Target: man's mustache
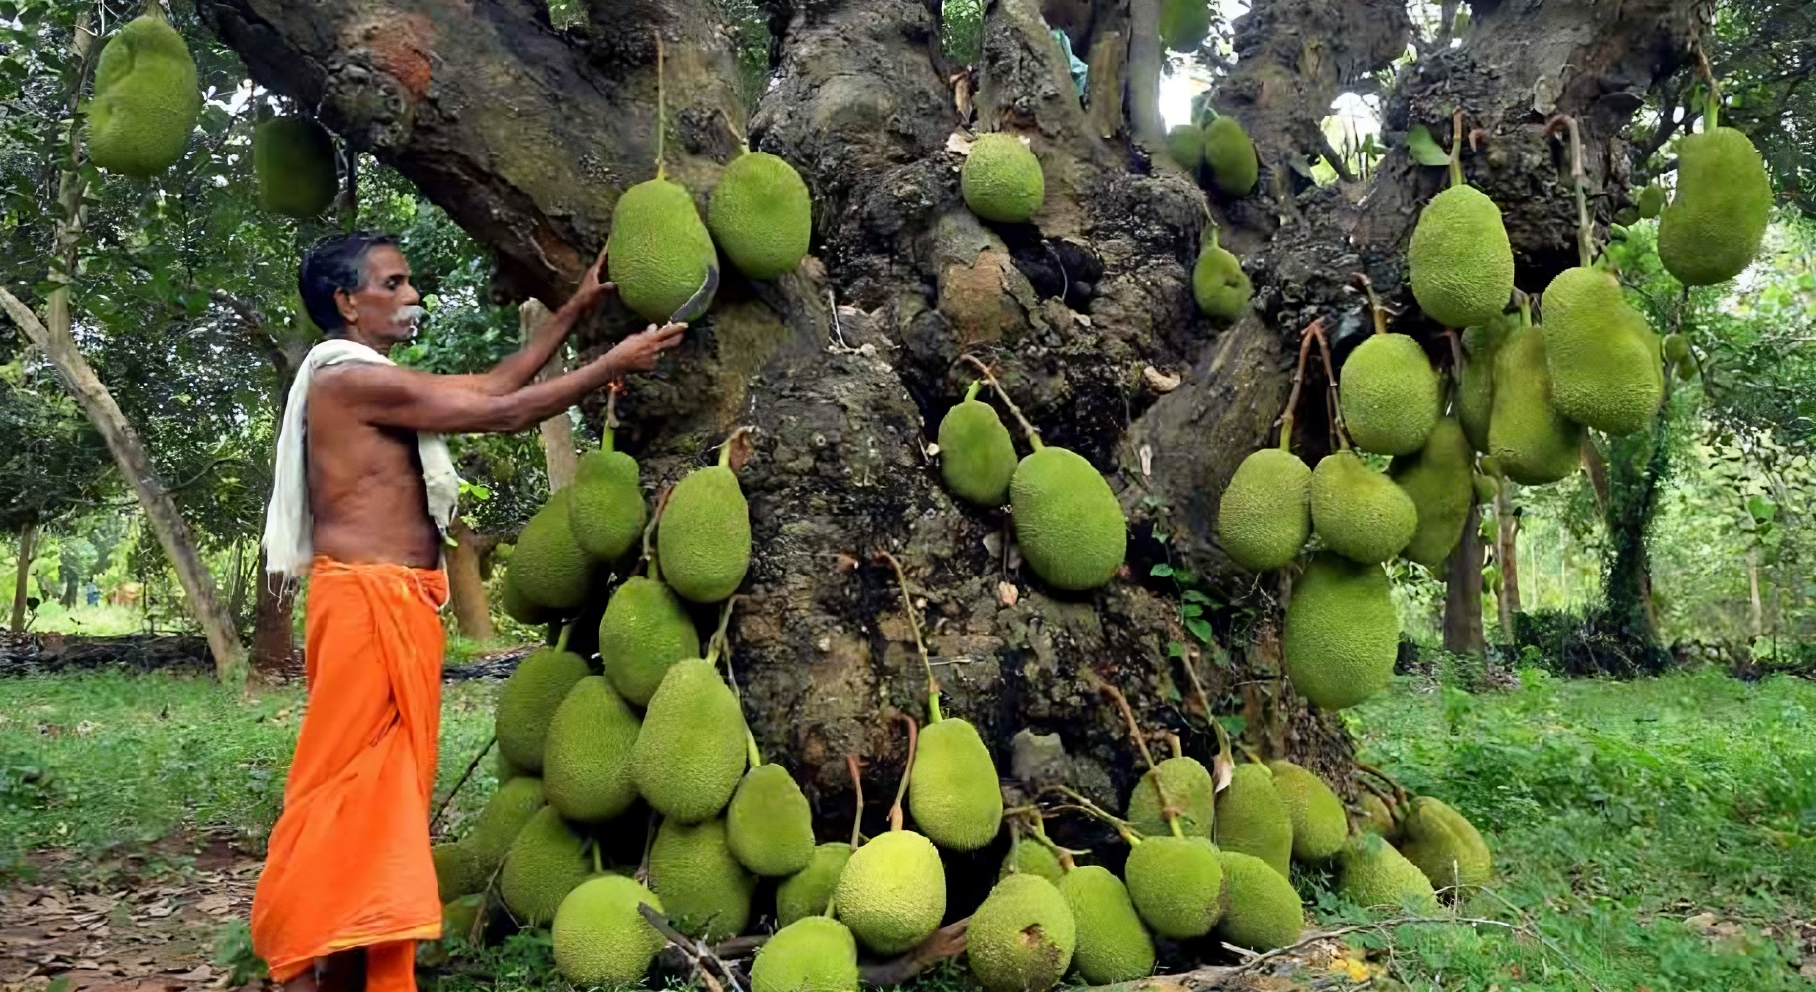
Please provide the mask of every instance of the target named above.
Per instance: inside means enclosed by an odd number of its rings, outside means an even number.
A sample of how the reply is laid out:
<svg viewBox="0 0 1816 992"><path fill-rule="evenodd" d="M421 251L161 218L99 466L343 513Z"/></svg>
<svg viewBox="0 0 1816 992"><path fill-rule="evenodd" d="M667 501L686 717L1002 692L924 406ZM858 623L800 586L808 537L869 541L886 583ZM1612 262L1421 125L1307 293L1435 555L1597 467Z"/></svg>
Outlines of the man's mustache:
<svg viewBox="0 0 1816 992"><path fill-rule="evenodd" d="M414 305L400 307L393 315L393 322L400 324L409 324L413 326L418 325L427 312L423 307Z"/></svg>

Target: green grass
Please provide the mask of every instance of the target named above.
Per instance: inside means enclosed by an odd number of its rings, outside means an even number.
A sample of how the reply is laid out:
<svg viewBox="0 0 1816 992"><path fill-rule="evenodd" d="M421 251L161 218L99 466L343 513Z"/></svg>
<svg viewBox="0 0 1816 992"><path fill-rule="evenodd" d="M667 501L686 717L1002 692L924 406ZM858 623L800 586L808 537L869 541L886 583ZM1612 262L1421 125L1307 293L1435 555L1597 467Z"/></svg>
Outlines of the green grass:
<svg viewBox="0 0 1816 992"><path fill-rule="evenodd" d="M58 601L52 600L40 604L30 624L30 631L38 633L52 632L93 636L113 636L145 633L146 629L144 610L137 606L116 606L104 602L91 606L80 603L73 609L67 609ZM159 623L159 630L167 630L171 624L167 618ZM10 597L4 601L10 605Z"/></svg>

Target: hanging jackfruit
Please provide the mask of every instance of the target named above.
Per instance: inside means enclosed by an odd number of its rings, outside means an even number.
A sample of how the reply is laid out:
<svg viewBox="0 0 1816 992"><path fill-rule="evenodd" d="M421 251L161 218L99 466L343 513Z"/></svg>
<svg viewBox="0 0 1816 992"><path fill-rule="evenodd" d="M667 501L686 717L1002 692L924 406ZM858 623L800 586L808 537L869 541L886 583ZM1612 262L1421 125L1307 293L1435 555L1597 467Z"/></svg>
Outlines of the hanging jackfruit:
<svg viewBox="0 0 1816 992"><path fill-rule="evenodd" d="M338 192L339 182L334 144L327 131L316 121L296 116L285 116L263 121L255 126L253 141L253 165L258 184L260 207L266 211L295 218L313 218L330 206Z"/></svg>
<svg viewBox="0 0 1816 992"><path fill-rule="evenodd" d="M746 728L738 700L710 660L688 659L672 665L650 702L632 752L631 772L639 793L659 812L680 824L698 823L716 816L728 803L744 771L747 759Z"/></svg>
<svg viewBox="0 0 1816 992"><path fill-rule="evenodd" d="M557 645L537 649L521 661L501 691L497 706L495 727L501 751L515 766L539 774L543 767L545 742L552 717L573 686L589 674L587 662L578 655L567 651L565 631Z"/></svg>
<svg viewBox="0 0 1816 992"><path fill-rule="evenodd" d="M1228 892L1228 907L1216 927L1218 938L1251 951L1263 952L1291 945L1298 941L1304 928L1303 906L1297 893L1285 877L1275 871L1264 860L1239 852L1226 850L1218 853Z"/></svg>
<svg viewBox="0 0 1816 992"><path fill-rule="evenodd" d="M1215 787L1209 772L1199 761L1189 757L1174 757L1161 762L1143 775L1131 792L1127 806L1127 820L1143 835L1158 836L1172 833L1166 813L1170 809L1178 820L1181 831L1185 836L1212 837L1215 812Z"/></svg>
<svg viewBox="0 0 1816 992"><path fill-rule="evenodd" d="M1417 510L1409 495L1385 475L1372 469L1351 451L1337 451L1323 458L1311 475L1310 502L1313 528L1330 549L1364 565L1384 562L1398 554L1411 540L1417 528Z"/></svg>
<svg viewBox="0 0 1816 992"><path fill-rule="evenodd" d="M1242 197L1248 195L1256 185L1258 177L1258 161L1253 143L1241 125L1234 117L1226 115L1214 119L1205 129L1205 163L1212 175L1213 183L1221 192L1232 197Z"/></svg>
<svg viewBox="0 0 1816 992"><path fill-rule="evenodd" d="M638 706L647 706L671 666L678 661L701 656L697 630L678 597L655 575L630 577L614 591L600 622L599 653L605 676L626 700ZM656 573L656 563L652 562L651 572Z"/></svg>
<svg viewBox="0 0 1816 992"><path fill-rule="evenodd" d="M927 838L908 830L893 830L876 837L853 852L842 873L833 900L838 918L851 928L857 939L878 955L895 955L914 947L939 927L946 905L945 875L937 850Z"/></svg>
<svg viewBox="0 0 1816 992"><path fill-rule="evenodd" d="M1652 219L1657 217L1663 209L1665 202L1665 193L1662 187L1653 182L1643 189L1637 199L1637 211L1639 216L1644 219Z"/></svg>
<svg viewBox="0 0 1816 992"><path fill-rule="evenodd" d="M1323 553L1316 556L1295 585L1285 613L1282 643L1284 668L1298 694L1322 709L1334 710L1356 705L1387 686L1398 654L1400 625L1384 571L1377 566L1360 565L1333 554Z"/></svg>
<svg viewBox="0 0 1816 992"><path fill-rule="evenodd" d="M438 900L445 904L482 890L490 881L490 869L483 870L467 845L456 843L435 844L430 850L437 878Z"/></svg>
<svg viewBox="0 0 1816 992"><path fill-rule="evenodd" d="M1335 856L1349 833L1347 816L1341 802L1323 779L1299 765L1283 760L1267 761L1267 766L1273 774L1273 784L1287 811L1292 831L1292 857L1302 862L1319 862Z"/></svg>
<svg viewBox="0 0 1816 992"><path fill-rule="evenodd" d="M1233 322L1240 318L1247 308L1252 294L1252 284L1235 255L1219 245L1218 227L1212 226L1209 242L1204 246L1194 266L1192 283L1195 301L1205 314L1222 321Z"/></svg>
<svg viewBox="0 0 1816 992"><path fill-rule="evenodd" d="M1056 985L1070 967L1076 943L1076 926L1071 907L1053 884L1039 875L1015 874L998 882L971 918L967 933L967 957L973 974L986 992L1044 992Z"/></svg>
<svg viewBox="0 0 1816 992"><path fill-rule="evenodd" d="M1546 361L1546 337L1540 327L1528 326L1514 330L1500 348L1495 360L1494 408L1489 431L1489 451L1502 475L1522 485L1544 485L1566 477L1579 468L1582 427L1566 417L1555 407L1553 385Z"/></svg>
<svg viewBox="0 0 1816 992"><path fill-rule="evenodd" d="M663 323L705 284L709 267L718 264L713 242L688 190L660 175L626 190L615 205L607 244L609 277L625 305L649 321Z"/></svg>
<svg viewBox="0 0 1816 992"><path fill-rule="evenodd" d="M723 445L718 464L695 470L674 487L658 525L658 555L666 582L678 595L697 603L717 603L732 595L742 582L750 564L751 540L748 505L729 462L732 444Z"/></svg>
<svg viewBox="0 0 1816 992"><path fill-rule="evenodd" d="M195 64L182 37L158 10L128 22L109 38L96 64L94 94L86 106L88 118L87 146L91 162L110 171L146 179L163 171L181 159L203 106Z"/></svg>
<svg viewBox="0 0 1816 992"><path fill-rule="evenodd" d="M1201 127L1188 123L1172 127L1168 133L1168 149L1177 164L1188 173L1194 173L1203 165L1204 147L1204 135Z"/></svg>
<svg viewBox="0 0 1816 992"><path fill-rule="evenodd" d="M1014 135L1000 132L992 132L978 136L961 170L961 188L967 205L977 216L986 220L1005 223L1026 223L1041 207L1044 201L1044 181L1039 160L1028 147Z"/></svg>
<svg viewBox="0 0 1816 992"><path fill-rule="evenodd" d="M510 559L507 577L528 609L559 616L569 616L587 600L592 584L594 562L575 542L568 518L569 503L564 494L558 491L523 526Z"/></svg>
<svg viewBox="0 0 1816 992"><path fill-rule="evenodd" d="M1408 250L1410 278L1415 299L1428 316L1446 327L1461 328L1486 324L1506 309L1514 287L1514 264L1510 244L1499 208L1483 192L1459 183L1438 194L1426 205L1415 228Z"/></svg>
<svg viewBox="0 0 1816 992"><path fill-rule="evenodd" d="M806 867L777 885L776 896L778 924L785 926L805 917L824 914L844 868L853 852L847 843L825 843L816 846Z"/></svg>
<svg viewBox="0 0 1816 992"><path fill-rule="evenodd" d="M994 408L976 398L983 383L980 379L971 384L963 400L951 408L941 420L938 433L942 476L948 489L963 499L983 507L999 507L1007 501L1010 481L1016 469L1017 461L1011 437Z"/></svg>
<svg viewBox="0 0 1816 992"><path fill-rule="evenodd" d="M690 825L665 817L650 848L649 867L652 889L662 898L669 920L680 932L713 944L740 933L749 921L750 903L757 881L733 855L727 841L725 819L717 818Z"/></svg>
<svg viewBox="0 0 1816 992"><path fill-rule="evenodd" d="M1017 538L1023 558L1044 581L1063 590L1083 590L1107 583L1122 563L1126 548L1126 521L1120 504L1104 479L1086 459L1067 449L1042 445L1032 438L1036 450L1021 461L1010 484L1010 499Z"/></svg>
<svg viewBox="0 0 1816 992"><path fill-rule="evenodd" d="M1155 959L1153 940L1143 923L1122 880L1101 866L1085 865L1067 872L1056 885L1073 912L1076 934L1073 963L1079 975L1091 985L1106 985L1133 981L1145 977L1153 970Z"/></svg>
<svg viewBox="0 0 1816 992"><path fill-rule="evenodd" d="M1659 340L1640 313L1626 303L1619 283L1610 272L1578 266L1558 274L1544 292L1544 347L1554 403L1559 413L1575 422L1619 437L1648 428L1663 399L1664 380Z"/></svg>
<svg viewBox="0 0 1816 992"><path fill-rule="evenodd" d="M724 170L708 204L707 227L721 250L744 275L752 279L773 279L793 270L809 248L812 224L810 192L798 172L785 160L765 152L747 152L734 159Z"/></svg>
<svg viewBox="0 0 1816 992"><path fill-rule="evenodd" d="M565 897L588 877L590 867L584 853L585 839L563 820L553 807L544 806L524 827L512 844L500 877L500 889L506 905L517 920L531 926L545 924L552 920Z"/></svg>
<svg viewBox="0 0 1816 992"><path fill-rule="evenodd" d="M1417 525L1412 539L1402 553L1403 557L1433 569L1442 568L1459 541L1475 496L1473 481L1473 453L1461 427L1455 418L1446 417L1438 421L1422 450L1415 455L1395 459L1389 474L1412 500L1417 512Z"/></svg>
<svg viewBox="0 0 1816 992"><path fill-rule="evenodd" d="M1679 140L1676 197L1660 212L1657 245L1659 257L1666 269L1687 286L1709 285L1725 281L1742 272L1758 253L1774 196L1762 159L1750 140L1738 130L1719 126ZM1546 324L1554 319L1548 309Z"/></svg>
<svg viewBox="0 0 1816 992"><path fill-rule="evenodd" d="M607 428L600 448L580 457L573 482L551 498L566 498L568 502L568 521L575 543L595 561L610 562L619 559L641 538L647 519L647 510L639 484L639 470L636 461L627 454L613 450L613 431Z"/></svg>
<svg viewBox="0 0 1816 992"><path fill-rule="evenodd" d="M1236 766L1227 787L1217 795L1216 807L1215 842L1219 850L1240 852L1260 858L1284 877L1289 874L1293 842L1292 827L1286 806L1274 785L1272 772L1264 765L1251 763Z"/></svg>
<svg viewBox="0 0 1816 992"><path fill-rule="evenodd" d="M504 860L517 836L523 828L546 804L542 783L539 778L525 776L507 779L501 783L482 809L473 828L459 843L467 849L477 866L477 873L488 880Z"/></svg>
<svg viewBox="0 0 1816 992"><path fill-rule="evenodd" d="M665 910L661 900L636 880L617 874L601 874L581 883L562 901L554 916L551 932L554 959L557 969L575 988L617 988L635 985L644 977L657 954L668 942L638 911L638 905L648 905L660 914Z"/></svg>
<svg viewBox="0 0 1816 992"><path fill-rule="evenodd" d="M1162 0L1159 25L1161 38L1168 49L1183 53L1195 52L1200 48L1208 34L1211 21L1209 3L1205 0Z"/></svg>
<svg viewBox="0 0 1816 992"><path fill-rule="evenodd" d="M1437 901L1430 883L1420 871L1377 833L1364 833L1350 838L1338 857L1338 893L1363 908L1384 906L1423 913L1436 912Z"/></svg>
<svg viewBox="0 0 1816 992"><path fill-rule="evenodd" d="M1201 936L1210 931L1222 913L1222 873L1217 848L1203 837L1184 838L1164 835L1149 837L1132 848L1124 870L1129 895L1141 918L1157 934L1176 940Z"/></svg>
<svg viewBox="0 0 1816 992"><path fill-rule="evenodd" d="M1238 467L1221 496L1216 525L1219 542L1226 555L1239 566L1254 572L1270 571L1293 561L1311 533L1310 490L1312 472L1299 457L1282 448L1267 448L1251 453Z"/></svg>
<svg viewBox="0 0 1816 992"><path fill-rule="evenodd" d="M773 764L755 764L740 781L727 809L727 836L732 852L744 866L757 875L773 877L790 876L807 867L814 853L814 839L810 808L806 798L792 776L781 765Z"/></svg>
<svg viewBox="0 0 1816 992"><path fill-rule="evenodd" d="M623 813L638 797L630 772L630 758L640 730L640 719L603 676L588 676L579 680L563 699L550 720L543 753L543 783L549 802L569 821L593 824L605 823Z"/></svg>
<svg viewBox="0 0 1816 992"><path fill-rule="evenodd" d="M1373 334L1351 352L1341 369L1339 384L1342 420L1356 446L1364 451L1389 455L1405 455L1421 450L1437 418L1439 406L1438 379L1420 345L1409 336L1398 334Z"/></svg>
<svg viewBox="0 0 1816 992"><path fill-rule="evenodd" d="M1012 844L999 869L999 880L1015 873L1025 873L1036 874L1057 885L1065 873L1057 857L1048 846L1035 839L1024 837Z"/></svg>
<svg viewBox="0 0 1816 992"><path fill-rule="evenodd" d="M943 718L929 724L921 731L909 787L909 809L920 832L940 846L955 851L973 851L990 843L999 831L1003 808L1001 792L991 754L972 724L961 719Z"/></svg>
<svg viewBox="0 0 1816 992"><path fill-rule="evenodd" d="M831 918L815 915L787 924L759 948L750 972L753 992L854 992L860 987L856 945L853 935L845 925Z"/></svg>
<svg viewBox="0 0 1816 992"><path fill-rule="evenodd" d="M1405 858L1422 871L1435 889L1452 889L1485 885L1492 875L1492 858L1477 828L1453 808L1432 797L1421 796L1412 799L1402 825L1403 838L1400 849Z"/></svg>
<svg viewBox="0 0 1816 992"><path fill-rule="evenodd" d="M1486 324L1466 329L1460 339L1465 360L1457 381L1456 416L1474 451L1486 453L1489 446L1488 437L1493 405L1493 389L1495 358L1508 333L1520 325L1517 317L1504 315Z"/></svg>

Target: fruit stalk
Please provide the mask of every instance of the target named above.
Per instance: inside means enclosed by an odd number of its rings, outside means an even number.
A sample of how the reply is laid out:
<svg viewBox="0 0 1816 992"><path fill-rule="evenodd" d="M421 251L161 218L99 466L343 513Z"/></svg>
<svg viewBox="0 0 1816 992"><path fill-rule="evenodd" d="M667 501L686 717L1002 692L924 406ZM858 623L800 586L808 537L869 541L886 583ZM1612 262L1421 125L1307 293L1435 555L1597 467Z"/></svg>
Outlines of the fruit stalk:
<svg viewBox="0 0 1816 992"><path fill-rule="evenodd" d="M1032 448L1037 451L1041 450L1044 446L1037 431L1004 389L987 366L973 355L965 354L960 360L969 362L978 368L988 382L1009 409L1025 432Z"/></svg>
<svg viewBox="0 0 1816 992"><path fill-rule="evenodd" d="M1329 344L1324 335L1322 326L1314 324L1310 332L1314 334L1320 347L1321 357L1327 378L1327 409L1332 433L1340 450L1348 451L1350 447L1348 436L1343 426L1340 406L1337 393L1338 387Z"/></svg>
<svg viewBox="0 0 1816 992"><path fill-rule="evenodd" d="M1069 788L1061 786L1054 786L1049 791L1057 792L1071 799L1072 803L1057 807L1061 809L1070 808L1086 814L1114 828L1124 841L1132 847L1137 846L1142 842L1142 835L1127 821L1108 813L1088 798Z"/></svg>
<svg viewBox="0 0 1816 992"><path fill-rule="evenodd" d="M1386 311L1370 279L1365 272L1359 272L1352 273L1352 278L1364 291L1369 302L1372 318L1374 334L1387 334L1387 316Z"/></svg>
<svg viewBox="0 0 1816 992"><path fill-rule="evenodd" d="M850 844L851 850L856 851L861 845L861 821L863 806L863 789L858 756L854 753L847 753L845 757L848 770L854 786L854 819Z"/></svg>
<svg viewBox="0 0 1816 992"><path fill-rule="evenodd" d="M905 714L898 714L899 718L907 724L909 743L907 757L894 801L889 813L890 831L899 831L903 829L904 818L902 804L910 783L917 749L917 740L918 728L913 718Z"/></svg>
<svg viewBox="0 0 1816 992"><path fill-rule="evenodd" d="M888 550L879 550L878 554L889 562L895 573L907 620L913 632L918 653L927 677L928 707L928 724L938 723L942 718L939 706L940 686L931 669L930 659L922 636L920 619L912 601L903 569L899 561Z"/></svg>
<svg viewBox="0 0 1816 992"><path fill-rule="evenodd" d="M1463 108L1459 106L1453 111L1453 133L1450 151L1449 166L1449 178L1451 188L1466 184L1460 163L1460 153L1463 131Z"/></svg>
<svg viewBox="0 0 1816 992"><path fill-rule="evenodd" d="M1547 122L1545 133L1547 137L1560 126L1567 129L1570 139L1572 167L1571 172L1578 211L1578 236L1579 264L1586 269L1594 258L1593 228L1587 205L1586 186L1586 174L1583 167L1583 154L1578 125L1574 118L1565 114L1556 114Z"/></svg>
<svg viewBox="0 0 1816 992"><path fill-rule="evenodd" d="M1314 330L1321 329L1325 322L1325 317L1319 317L1302 330L1299 355L1296 369L1292 380L1293 384L1284 410L1279 421L1281 432L1279 438L1279 447L1290 453L1291 447L1291 438L1295 421L1296 410L1300 395Z"/></svg>

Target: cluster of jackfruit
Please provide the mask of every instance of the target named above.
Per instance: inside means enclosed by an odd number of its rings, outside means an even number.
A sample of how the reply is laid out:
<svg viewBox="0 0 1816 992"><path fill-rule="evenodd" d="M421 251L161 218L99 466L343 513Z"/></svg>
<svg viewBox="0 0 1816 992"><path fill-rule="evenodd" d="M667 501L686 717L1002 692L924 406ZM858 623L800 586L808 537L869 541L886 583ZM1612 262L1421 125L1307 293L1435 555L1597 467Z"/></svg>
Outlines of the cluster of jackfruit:
<svg viewBox="0 0 1816 992"><path fill-rule="evenodd" d="M150 12L125 24L108 39L97 62L93 98L85 105L88 119L87 145L91 161L102 168L143 179L163 172L181 158L203 106L196 67L184 40L155 5Z"/></svg>
<svg viewBox="0 0 1816 992"><path fill-rule="evenodd" d="M1207 189L1214 189L1228 197L1239 198L1247 196L1256 186L1259 174L1259 161L1252 141L1235 116L1221 115L1203 124L1191 123L1172 127L1167 134L1167 151L1178 165Z"/></svg>
<svg viewBox="0 0 1816 992"><path fill-rule="evenodd" d="M1492 855L1477 829L1454 808L1430 796L1411 797L1405 801L1365 792L1362 805L1367 814L1358 819L1358 831L1344 842L1337 858L1339 893L1356 905L1422 912L1435 911L1439 893L1460 894L1463 890L1488 883L1492 875Z"/></svg>

